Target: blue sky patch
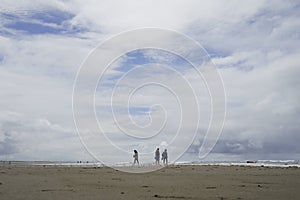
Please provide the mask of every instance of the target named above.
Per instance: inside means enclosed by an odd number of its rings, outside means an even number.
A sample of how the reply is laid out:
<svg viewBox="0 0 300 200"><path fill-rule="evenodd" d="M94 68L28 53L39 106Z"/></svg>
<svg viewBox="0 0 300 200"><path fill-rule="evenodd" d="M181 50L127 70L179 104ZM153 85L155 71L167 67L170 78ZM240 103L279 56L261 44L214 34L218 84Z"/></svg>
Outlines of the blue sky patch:
<svg viewBox="0 0 300 200"><path fill-rule="evenodd" d="M19 21L21 22L17 22L10 24L5 25L6 28L14 29L20 31L24 31L31 34L44 34L48 33L53 34L57 34L63 31L63 29L59 28L54 28L50 26L46 26L41 24L29 22L25 22Z"/></svg>
<svg viewBox="0 0 300 200"><path fill-rule="evenodd" d="M149 113L150 112L150 108L148 107L129 107L129 114L132 115L144 115Z"/></svg>
<svg viewBox="0 0 300 200"><path fill-rule="evenodd" d="M14 21L21 19L19 17L19 16L7 13L0 13L0 18L3 19Z"/></svg>
<svg viewBox="0 0 300 200"><path fill-rule="evenodd" d="M188 64L186 60L174 54L163 50L155 49L140 49L142 50L138 50L126 53L127 59L126 58L124 62L122 62L120 66L116 67L115 70L122 72L126 72L139 65L152 64L150 63L155 64L172 65L173 68L177 70L182 70L190 68L191 66L192 65ZM151 51L157 53L157 57L156 55L151 56L147 55L148 52ZM167 59L163 60L162 59L160 59L165 57Z"/></svg>
<svg viewBox="0 0 300 200"><path fill-rule="evenodd" d="M65 21L72 19L75 15L70 13L57 10L50 10L52 11L39 12L33 13L30 18L38 20L41 22L54 24L59 25L60 25Z"/></svg>
<svg viewBox="0 0 300 200"><path fill-rule="evenodd" d="M232 53L223 51L215 49L214 49L207 47L205 47L205 49L210 57L213 58L225 57L230 56L230 55Z"/></svg>
<svg viewBox="0 0 300 200"><path fill-rule="evenodd" d="M72 19L76 15L58 10L49 10L47 11L39 11L30 13L26 15L22 15L22 16L4 13L1 14L1 19L2 17L4 22L5 20L4 27L13 30L21 31L31 35L40 34L74 34L87 31L81 27L77 26L72 26L66 22Z"/></svg>
<svg viewBox="0 0 300 200"><path fill-rule="evenodd" d="M154 63L154 62L145 57L143 51L141 50L136 50L138 51L133 51L126 54L127 58L121 65L115 68L115 70L122 72L126 72L130 70L135 66L137 65L141 65L145 64Z"/></svg>

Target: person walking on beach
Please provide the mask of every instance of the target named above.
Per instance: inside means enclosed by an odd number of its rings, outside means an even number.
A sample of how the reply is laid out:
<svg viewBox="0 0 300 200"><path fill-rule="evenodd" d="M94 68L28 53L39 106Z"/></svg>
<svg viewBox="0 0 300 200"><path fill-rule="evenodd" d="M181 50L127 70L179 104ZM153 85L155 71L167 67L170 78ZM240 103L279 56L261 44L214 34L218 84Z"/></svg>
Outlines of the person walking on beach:
<svg viewBox="0 0 300 200"><path fill-rule="evenodd" d="M160 159L160 155L159 148L157 148L155 152L155 157L156 165L159 165Z"/></svg>
<svg viewBox="0 0 300 200"><path fill-rule="evenodd" d="M162 154L162 158L163 162L164 165L168 165L168 157L167 150L166 148Z"/></svg>
<svg viewBox="0 0 300 200"><path fill-rule="evenodd" d="M134 160L133 165L135 165L137 163L139 166L138 154L137 150L134 150L134 152L133 156Z"/></svg>

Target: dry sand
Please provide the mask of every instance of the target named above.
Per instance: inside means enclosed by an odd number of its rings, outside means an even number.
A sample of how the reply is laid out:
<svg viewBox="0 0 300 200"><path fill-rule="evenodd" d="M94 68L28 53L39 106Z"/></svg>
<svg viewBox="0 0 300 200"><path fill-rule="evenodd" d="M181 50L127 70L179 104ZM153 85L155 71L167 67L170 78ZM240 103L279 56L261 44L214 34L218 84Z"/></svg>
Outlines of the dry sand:
<svg viewBox="0 0 300 200"><path fill-rule="evenodd" d="M65 199L79 200L92 199L124 199L128 200L143 199L232 199L300 199L300 168L278 168L256 167L228 166L170 166L155 172L139 174L133 174L121 172L107 167L58 167L28 166L26 167L14 166L12 167L0 167L0 200L31 199L52 199L56 200Z"/></svg>

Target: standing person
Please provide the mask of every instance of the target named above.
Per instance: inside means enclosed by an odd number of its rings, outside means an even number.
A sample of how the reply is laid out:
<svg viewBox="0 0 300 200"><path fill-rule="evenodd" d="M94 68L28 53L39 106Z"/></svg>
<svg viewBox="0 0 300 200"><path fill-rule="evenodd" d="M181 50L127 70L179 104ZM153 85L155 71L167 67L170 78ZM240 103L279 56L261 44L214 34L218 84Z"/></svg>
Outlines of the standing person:
<svg viewBox="0 0 300 200"><path fill-rule="evenodd" d="M162 154L162 156L163 164L168 165L168 157L167 150L166 148Z"/></svg>
<svg viewBox="0 0 300 200"><path fill-rule="evenodd" d="M160 159L160 155L159 148L157 148L155 152L155 157L156 165L159 165Z"/></svg>
<svg viewBox="0 0 300 200"><path fill-rule="evenodd" d="M135 165L137 163L139 166L138 154L137 150L134 150L134 152L133 156L134 160L133 165Z"/></svg>

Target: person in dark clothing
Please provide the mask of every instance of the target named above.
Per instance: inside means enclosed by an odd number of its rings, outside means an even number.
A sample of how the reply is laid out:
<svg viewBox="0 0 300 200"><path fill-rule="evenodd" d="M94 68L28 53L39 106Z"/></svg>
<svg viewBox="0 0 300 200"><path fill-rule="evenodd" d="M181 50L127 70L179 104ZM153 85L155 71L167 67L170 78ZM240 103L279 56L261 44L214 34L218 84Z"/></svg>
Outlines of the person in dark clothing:
<svg viewBox="0 0 300 200"><path fill-rule="evenodd" d="M134 150L134 152L133 156L134 160L133 165L135 165L137 163L139 166L138 154L137 150Z"/></svg>
<svg viewBox="0 0 300 200"><path fill-rule="evenodd" d="M162 158L163 162L164 165L168 165L168 155L167 150L166 148L162 154Z"/></svg>
<svg viewBox="0 0 300 200"><path fill-rule="evenodd" d="M155 152L155 161L156 165L159 165L160 159L160 155L159 148L157 148Z"/></svg>

